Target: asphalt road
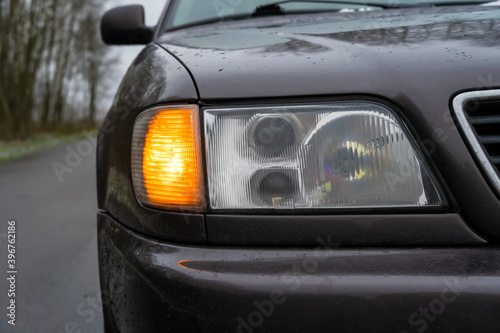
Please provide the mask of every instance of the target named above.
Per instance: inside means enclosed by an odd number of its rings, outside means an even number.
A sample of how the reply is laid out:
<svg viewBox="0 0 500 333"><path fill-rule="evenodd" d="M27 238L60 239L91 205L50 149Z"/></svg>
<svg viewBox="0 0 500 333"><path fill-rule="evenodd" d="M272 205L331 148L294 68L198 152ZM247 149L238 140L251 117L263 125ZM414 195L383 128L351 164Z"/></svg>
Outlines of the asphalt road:
<svg viewBox="0 0 500 333"><path fill-rule="evenodd" d="M14 220L16 224L16 268L17 272L15 288L16 326L8 325L7 309L10 299L7 294L10 287L6 277L0 280L0 332L45 333L81 333L85 332L100 333L103 326L97 263L95 165L95 147L91 139L68 145L64 145L30 155L17 160L0 163L0 276L7 276L7 233L8 221ZM71 148L76 154L67 163L66 158ZM59 179L53 167L54 162L58 163Z"/></svg>

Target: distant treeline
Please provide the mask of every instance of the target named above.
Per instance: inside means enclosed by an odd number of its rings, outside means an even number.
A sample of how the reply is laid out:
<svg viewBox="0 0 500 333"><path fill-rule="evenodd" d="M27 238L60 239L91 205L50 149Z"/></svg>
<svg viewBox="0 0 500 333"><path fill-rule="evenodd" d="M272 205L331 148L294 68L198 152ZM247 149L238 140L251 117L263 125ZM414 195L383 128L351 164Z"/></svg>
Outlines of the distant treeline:
<svg viewBox="0 0 500 333"><path fill-rule="evenodd" d="M108 50L99 38L99 23L103 8L103 0L0 0L0 139L6 140L28 138L33 132L57 130L67 124L76 122L93 126L100 102L108 92L106 85L109 80L109 68L112 62L107 54Z"/></svg>

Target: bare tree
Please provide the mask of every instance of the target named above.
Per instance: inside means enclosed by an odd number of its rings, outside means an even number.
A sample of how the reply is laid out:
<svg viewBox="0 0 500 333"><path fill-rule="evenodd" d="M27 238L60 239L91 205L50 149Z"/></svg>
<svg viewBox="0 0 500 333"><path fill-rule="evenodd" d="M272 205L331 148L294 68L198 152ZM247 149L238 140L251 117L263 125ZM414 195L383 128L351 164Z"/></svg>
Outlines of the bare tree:
<svg viewBox="0 0 500 333"><path fill-rule="evenodd" d="M106 76L103 71L108 70L110 61L106 49L100 40L98 31L99 21L103 8L103 3L97 0L77 0L73 1L53 0L1 0L0 5L0 73L2 77L0 84L0 138L7 139L27 138L35 129L55 129L66 121L81 118L85 118L90 126L94 123ZM78 84L83 81L84 85Z"/></svg>

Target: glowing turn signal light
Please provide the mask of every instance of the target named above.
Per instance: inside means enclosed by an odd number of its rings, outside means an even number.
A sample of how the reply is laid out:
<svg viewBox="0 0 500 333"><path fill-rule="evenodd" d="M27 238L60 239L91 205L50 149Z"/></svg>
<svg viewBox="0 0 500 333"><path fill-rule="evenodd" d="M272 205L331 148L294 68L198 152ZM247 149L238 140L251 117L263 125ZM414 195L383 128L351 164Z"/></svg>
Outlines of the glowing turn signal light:
<svg viewBox="0 0 500 333"><path fill-rule="evenodd" d="M135 192L140 202L147 206L175 210L204 211L205 207L200 137L199 114L198 106L179 106L159 107L141 113L136 120L134 130L132 146L132 173Z"/></svg>

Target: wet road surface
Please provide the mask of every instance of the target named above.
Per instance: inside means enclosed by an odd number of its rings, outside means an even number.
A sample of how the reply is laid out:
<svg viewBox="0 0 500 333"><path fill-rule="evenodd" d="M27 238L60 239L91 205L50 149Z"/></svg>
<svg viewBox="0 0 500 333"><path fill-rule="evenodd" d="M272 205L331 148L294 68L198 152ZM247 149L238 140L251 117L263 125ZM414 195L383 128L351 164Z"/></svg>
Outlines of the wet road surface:
<svg viewBox="0 0 500 333"><path fill-rule="evenodd" d="M101 303L99 289L97 258L96 221L95 147L91 139L67 145L62 145L12 161L0 163L0 264L1 276L7 276L7 229L9 221L16 221L16 267L17 272L15 284L16 326L8 325L7 308L10 300L8 293L10 284L5 277L0 280L0 332L46 333L81 333L86 332L99 333L103 331ZM68 154L72 156L67 160Z"/></svg>

